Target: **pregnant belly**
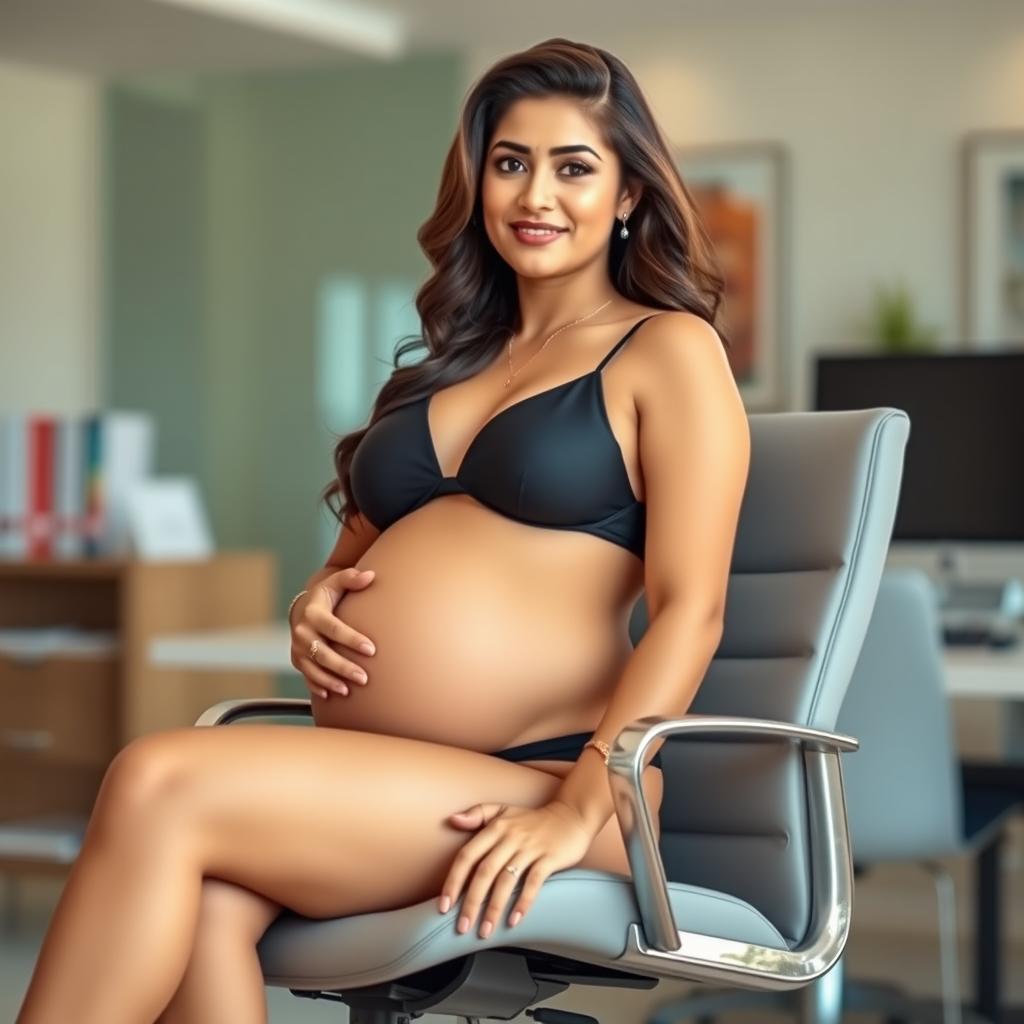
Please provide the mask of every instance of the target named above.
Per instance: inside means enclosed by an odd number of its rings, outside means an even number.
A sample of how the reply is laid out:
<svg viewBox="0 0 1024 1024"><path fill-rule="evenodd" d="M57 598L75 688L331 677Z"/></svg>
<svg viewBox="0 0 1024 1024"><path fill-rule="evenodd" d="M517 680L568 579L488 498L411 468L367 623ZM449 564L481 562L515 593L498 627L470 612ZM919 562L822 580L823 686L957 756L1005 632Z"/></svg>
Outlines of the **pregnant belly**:
<svg viewBox="0 0 1024 1024"><path fill-rule="evenodd" d="M365 669L370 679L364 687L350 682L349 696L312 697L315 724L419 738L488 752L550 736L593 729L598 724L630 652L627 618L638 593L638 561L626 551L586 534L535 528L503 518L460 495L437 498L383 532L357 563L376 572L371 585L344 594L336 609L336 616L373 640L377 651L371 657L339 646L342 655Z"/></svg>

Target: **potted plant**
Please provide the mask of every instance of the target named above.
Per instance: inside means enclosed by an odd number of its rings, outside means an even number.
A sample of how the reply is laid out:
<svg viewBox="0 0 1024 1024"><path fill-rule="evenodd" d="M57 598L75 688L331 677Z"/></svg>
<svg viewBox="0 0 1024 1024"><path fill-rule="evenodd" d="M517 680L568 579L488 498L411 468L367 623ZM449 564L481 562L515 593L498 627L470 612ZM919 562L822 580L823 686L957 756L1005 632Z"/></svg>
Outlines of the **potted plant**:
<svg viewBox="0 0 1024 1024"><path fill-rule="evenodd" d="M901 281L889 287L876 282L872 315L868 325L873 341L882 351L897 354L934 351L939 331L936 327L923 325L918 322L913 300L907 284Z"/></svg>

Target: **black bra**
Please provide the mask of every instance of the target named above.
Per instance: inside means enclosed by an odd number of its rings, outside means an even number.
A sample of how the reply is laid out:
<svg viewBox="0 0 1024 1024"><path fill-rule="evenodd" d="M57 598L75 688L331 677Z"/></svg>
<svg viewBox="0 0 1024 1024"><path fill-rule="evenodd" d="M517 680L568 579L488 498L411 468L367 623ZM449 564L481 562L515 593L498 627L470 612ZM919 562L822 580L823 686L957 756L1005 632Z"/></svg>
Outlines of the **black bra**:
<svg viewBox="0 0 1024 1024"><path fill-rule="evenodd" d="M350 483L361 513L380 531L438 496L465 493L503 516L529 525L590 533L626 548L644 560L645 506L634 497L618 443L610 427L600 375L604 366L650 316L633 325L593 371L518 401L487 421L470 444L455 475L444 476L435 453L428 420L429 395L393 410L375 422L362 438L350 465Z"/></svg>

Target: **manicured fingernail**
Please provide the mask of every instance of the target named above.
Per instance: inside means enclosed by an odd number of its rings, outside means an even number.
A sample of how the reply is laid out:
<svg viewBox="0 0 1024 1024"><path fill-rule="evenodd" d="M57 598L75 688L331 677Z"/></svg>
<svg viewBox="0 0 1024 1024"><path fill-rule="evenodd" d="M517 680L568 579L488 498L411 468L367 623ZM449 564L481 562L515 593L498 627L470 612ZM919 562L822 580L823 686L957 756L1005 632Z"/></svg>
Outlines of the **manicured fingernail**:
<svg viewBox="0 0 1024 1024"><path fill-rule="evenodd" d="M468 916L464 915L459 918L457 926L457 931L460 933L464 933L468 930L470 922Z"/></svg>
<svg viewBox="0 0 1024 1024"><path fill-rule="evenodd" d="M487 938L490 934L493 927L492 922L488 921L483 924L480 933L480 938Z"/></svg>
<svg viewBox="0 0 1024 1024"><path fill-rule="evenodd" d="M516 911L512 916L509 922L510 927L517 925L522 918L522 912Z"/></svg>
<svg viewBox="0 0 1024 1024"><path fill-rule="evenodd" d="M452 903L449 896L445 895L444 894L440 900L439 908L439 912L443 914L448 912Z"/></svg>

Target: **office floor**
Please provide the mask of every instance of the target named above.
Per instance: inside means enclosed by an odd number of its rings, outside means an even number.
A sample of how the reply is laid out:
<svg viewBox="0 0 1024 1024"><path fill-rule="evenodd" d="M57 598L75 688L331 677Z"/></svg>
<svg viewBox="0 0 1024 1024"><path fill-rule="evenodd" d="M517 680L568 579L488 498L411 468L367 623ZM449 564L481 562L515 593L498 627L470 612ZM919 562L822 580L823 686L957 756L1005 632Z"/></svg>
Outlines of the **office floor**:
<svg viewBox="0 0 1024 1024"><path fill-rule="evenodd" d="M938 952L935 942L914 934L899 935L854 931L847 946L846 963L849 976L900 983L914 994L938 998L940 991ZM59 884L53 880L33 879L25 881L19 889L19 919L15 928L0 934L0 1020L13 1020L28 983L46 925L59 894ZM615 989L576 988L546 1004L593 1015L603 1024L641 1024L652 1009L687 991L688 985L663 981L653 990L617 994ZM347 1024L349 1011L343 1005L299 1000L284 989L267 989L270 1024ZM1004 983L1008 1001L1015 1006L1024 1005L1024 947L1018 946L1004 951ZM731 1014L718 1018L719 1024L790 1024L792 1017L760 1011ZM971 992L971 947L965 943L960 952L963 992ZM869 1014L848 1014L848 1022L868 1024L880 1018ZM423 1024L451 1024L451 1018L429 1015L421 1018ZM1003 1024L1024 1023L1024 1014L1004 1020ZM513 1024L531 1024L532 1018L520 1017Z"/></svg>

